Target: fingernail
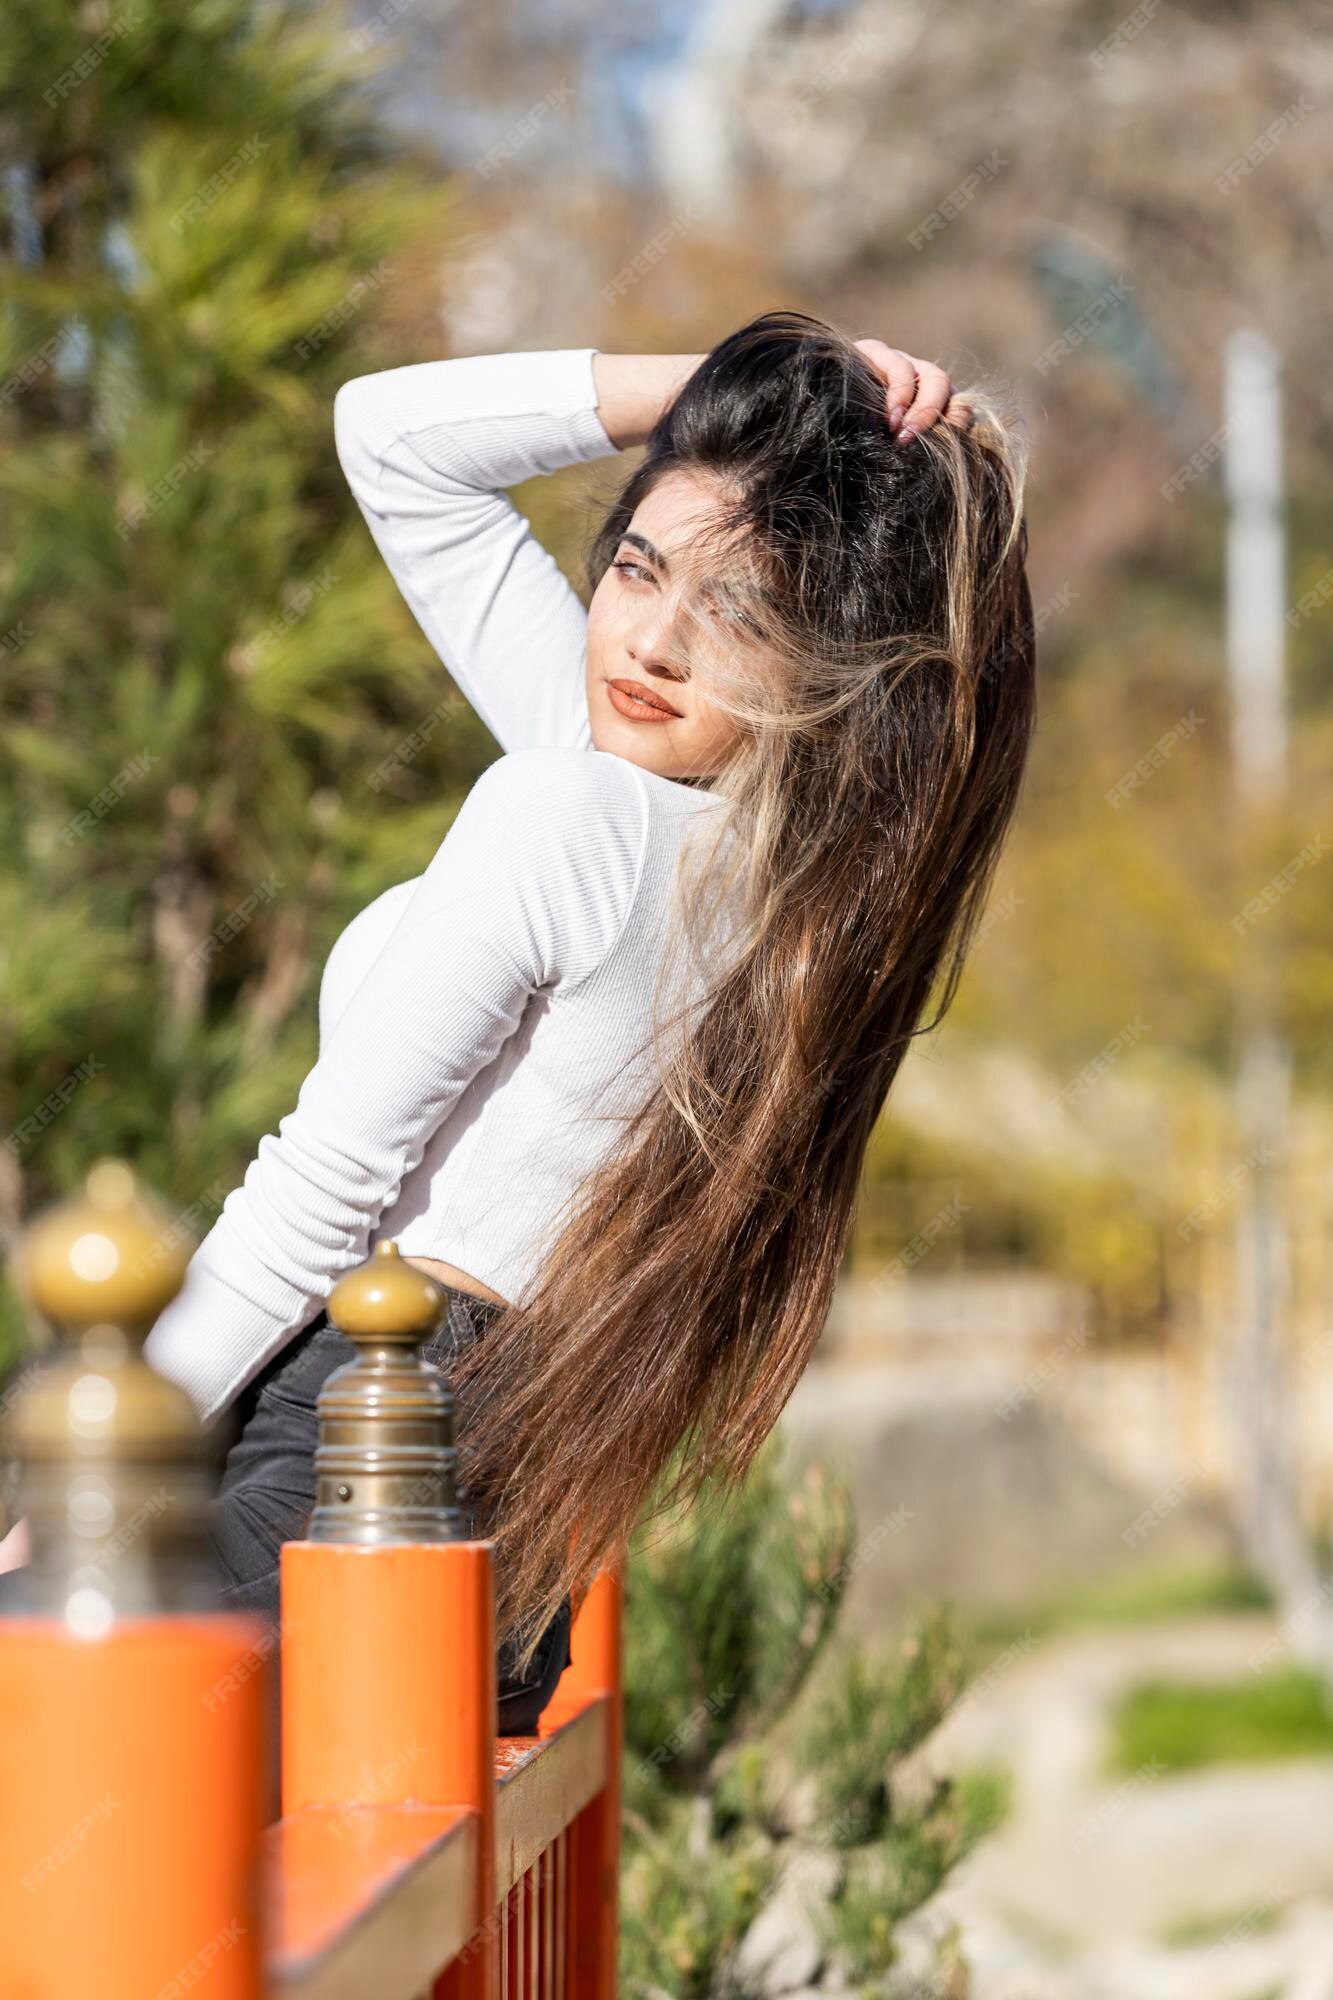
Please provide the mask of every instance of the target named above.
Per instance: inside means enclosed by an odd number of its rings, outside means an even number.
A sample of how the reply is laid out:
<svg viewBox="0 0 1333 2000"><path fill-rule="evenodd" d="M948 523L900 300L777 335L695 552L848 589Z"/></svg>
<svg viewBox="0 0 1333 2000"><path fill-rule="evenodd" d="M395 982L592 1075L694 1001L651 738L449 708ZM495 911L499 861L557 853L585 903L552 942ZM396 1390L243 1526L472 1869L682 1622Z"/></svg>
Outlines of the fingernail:
<svg viewBox="0 0 1333 2000"><path fill-rule="evenodd" d="M918 433L914 428L907 426L900 430L897 437L897 443L901 445L917 437Z"/></svg>
<svg viewBox="0 0 1333 2000"><path fill-rule="evenodd" d="M891 433L897 433L903 421L903 411L895 405L890 411L888 417L888 423Z"/></svg>

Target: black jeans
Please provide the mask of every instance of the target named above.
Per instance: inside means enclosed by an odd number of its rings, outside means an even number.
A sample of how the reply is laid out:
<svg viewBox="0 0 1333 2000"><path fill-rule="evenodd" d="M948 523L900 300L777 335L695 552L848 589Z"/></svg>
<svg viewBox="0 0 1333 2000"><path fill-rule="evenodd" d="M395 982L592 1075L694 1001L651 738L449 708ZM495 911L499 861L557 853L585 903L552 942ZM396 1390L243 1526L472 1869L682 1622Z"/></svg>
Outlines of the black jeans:
<svg viewBox="0 0 1333 2000"><path fill-rule="evenodd" d="M277 1622L279 1615L279 1552L282 1542L302 1538L315 1500L314 1454L318 1435L316 1400L323 1383L334 1370L355 1358L356 1348L322 1312L267 1364L232 1406L230 1442L212 1512L212 1538L224 1572L223 1602L229 1607L255 1610ZM570 1605L567 1597L541 1636L525 1679L515 1678L513 1647L502 1645L497 1657L498 1697L497 1729L500 1735L532 1734L569 1659ZM440 1333L422 1349L423 1358L448 1370L452 1355L481 1337L499 1306L453 1287L444 1286L450 1306ZM270 1683L278 1705L278 1652L275 1648Z"/></svg>

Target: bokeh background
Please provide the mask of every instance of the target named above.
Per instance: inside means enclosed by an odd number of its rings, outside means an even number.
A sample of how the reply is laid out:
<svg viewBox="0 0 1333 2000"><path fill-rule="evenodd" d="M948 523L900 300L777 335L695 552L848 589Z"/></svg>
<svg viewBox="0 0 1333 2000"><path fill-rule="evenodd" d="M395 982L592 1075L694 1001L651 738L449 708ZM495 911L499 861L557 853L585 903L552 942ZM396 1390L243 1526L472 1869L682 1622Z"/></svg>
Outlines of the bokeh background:
<svg viewBox="0 0 1333 2000"><path fill-rule="evenodd" d="M1327 365L1333 221L1333 9L1327 6L839 3L386 0L370 5L11 0L0 58L0 1132L0 1251L98 1155L125 1155L204 1232L315 1056L317 979L335 934L381 888L419 873L496 745L458 697L390 583L341 480L332 446L332 395L349 375L447 354L591 344L614 351L702 351L757 311L791 305L1013 391L1026 419L1041 718L1022 811L954 1008L906 1063L872 1147L854 1246L826 1336L739 1519L693 1522L640 1556L634 1596L625 1990L647 1995L861 1990L984 2000L1311 2000L1333 1992L1333 1596L1326 1526L1333 1489L1333 875L1326 866L1333 743L1333 383ZM571 574L626 461L537 481L513 495ZM0 1282L0 1347L16 1380L41 1335Z"/></svg>

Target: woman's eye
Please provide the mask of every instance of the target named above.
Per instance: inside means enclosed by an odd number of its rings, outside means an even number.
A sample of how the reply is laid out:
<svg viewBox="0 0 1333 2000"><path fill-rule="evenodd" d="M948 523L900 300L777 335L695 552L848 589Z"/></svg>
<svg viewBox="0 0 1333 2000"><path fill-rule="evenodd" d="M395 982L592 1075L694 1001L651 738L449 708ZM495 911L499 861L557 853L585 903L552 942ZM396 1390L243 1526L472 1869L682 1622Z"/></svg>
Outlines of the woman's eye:
<svg viewBox="0 0 1333 2000"><path fill-rule="evenodd" d="M648 581L652 581L652 575L644 566L627 559L619 559L613 562L612 567L625 574L633 574Z"/></svg>
<svg viewBox="0 0 1333 2000"><path fill-rule="evenodd" d="M758 635L759 627L742 602L727 596L707 599L707 608L722 626Z"/></svg>

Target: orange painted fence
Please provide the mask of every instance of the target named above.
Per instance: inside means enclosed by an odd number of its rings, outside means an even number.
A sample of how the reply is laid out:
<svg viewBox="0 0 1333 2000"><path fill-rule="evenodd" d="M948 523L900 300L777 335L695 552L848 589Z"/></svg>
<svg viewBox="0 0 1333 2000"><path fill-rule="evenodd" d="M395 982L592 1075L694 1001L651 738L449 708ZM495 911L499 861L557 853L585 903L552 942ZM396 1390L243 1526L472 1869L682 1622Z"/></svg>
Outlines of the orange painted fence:
<svg viewBox="0 0 1333 2000"><path fill-rule="evenodd" d="M216 1609L216 1585L201 1560L208 1458L187 1398L144 1365L137 1347L184 1271L184 1252L159 1255L170 1221L119 1162L101 1162L80 1195L38 1219L23 1242L21 1293L68 1337L0 1399L5 1448L19 1460L33 1556L0 1607L0 1995L13 2000L245 2000L612 2000L616 1978L622 1707L622 1570L604 1567L576 1604L568 1665L533 1737L498 1740L492 1544L453 1538L450 1484L431 1524L417 1503L434 1470L411 1481L419 1541L393 1521L394 1464L452 1465L452 1432L422 1430L426 1391L440 1404L439 1374L419 1364L421 1279L413 1296L389 1244L350 1282L363 1361L344 1370L362 1399L359 1470L320 1490L356 1504L358 1476L374 1499L375 1542L320 1539L318 1508L307 1539L282 1547L280 1624ZM270 1676L281 1646L281 1818L265 1825Z"/></svg>
<svg viewBox="0 0 1333 2000"><path fill-rule="evenodd" d="M324 2000L343 1995L405 2000L432 1991L442 2000L609 2000L615 1991L621 1672L621 1578L615 1569L600 1573L579 1608L571 1637L571 1660L533 1738L497 1739L490 1550L486 1542L368 1551L290 1543L283 1554L283 1818L266 1834L269 1876L277 1894L268 1969L272 1992Z"/></svg>

